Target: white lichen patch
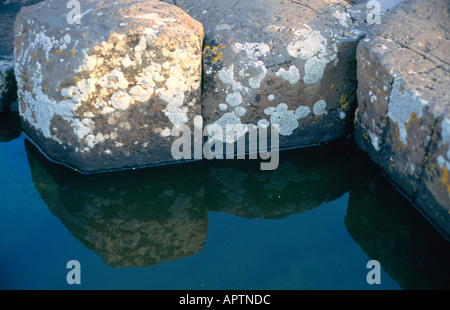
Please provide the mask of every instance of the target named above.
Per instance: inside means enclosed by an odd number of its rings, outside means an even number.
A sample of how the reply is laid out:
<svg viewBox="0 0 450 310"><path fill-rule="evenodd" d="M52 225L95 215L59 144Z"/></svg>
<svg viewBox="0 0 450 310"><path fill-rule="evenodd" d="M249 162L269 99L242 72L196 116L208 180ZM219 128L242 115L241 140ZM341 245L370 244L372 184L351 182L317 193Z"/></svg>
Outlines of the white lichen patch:
<svg viewBox="0 0 450 310"><path fill-rule="evenodd" d="M230 106L234 107L240 105L242 102L242 97L240 93L238 92L234 92L227 95L225 100Z"/></svg>
<svg viewBox="0 0 450 310"><path fill-rule="evenodd" d="M314 104L313 109L313 113L317 116L321 115L326 113L326 101L321 99Z"/></svg>
<svg viewBox="0 0 450 310"><path fill-rule="evenodd" d="M369 130L368 133L369 136L371 140L371 142L373 146L376 151L380 151L379 141L379 137L376 134Z"/></svg>
<svg viewBox="0 0 450 310"><path fill-rule="evenodd" d="M295 36L295 41L287 46L287 50L290 56L295 58L308 59L316 55L320 55L321 57L326 56L327 52L326 46L327 40L323 37L319 31L312 30L309 26L305 25L306 28L298 30L294 32Z"/></svg>
<svg viewBox="0 0 450 310"><path fill-rule="evenodd" d="M301 106L296 109L295 114L298 119L307 117L310 113L311 111L309 107L307 106Z"/></svg>
<svg viewBox="0 0 450 310"><path fill-rule="evenodd" d="M305 70L305 75L303 79L304 83L307 84L313 84L318 82L322 79L324 71L325 68L329 61L325 59L321 59L316 57L309 58L306 63L304 68Z"/></svg>
<svg viewBox="0 0 450 310"><path fill-rule="evenodd" d="M442 155L438 156L437 160L439 165L441 169L443 169L445 164L447 170L450 170L450 119L448 118L444 118L441 122L441 133L442 141L445 146L446 143L448 148L446 153L446 157L445 159Z"/></svg>
<svg viewBox="0 0 450 310"><path fill-rule="evenodd" d="M249 80L248 79L249 85L252 89L256 89L260 88L262 80L264 79L267 73L267 70L262 61L257 61L250 64L252 67L253 65L253 69L259 73L253 75Z"/></svg>
<svg viewBox="0 0 450 310"><path fill-rule="evenodd" d="M284 79L290 83L291 85L296 83L298 82L300 78L300 74L298 68L295 66L291 65L289 68L289 70L287 71L283 68L281 68L277 71L275 75Z"/></svg>
<svg viewBox="0 0 450 310"><path fill-rule="evenodd" d="M319 31L312 30L310 26L305 25L305 28L298 30L294 32L295 37L293 43L290 43L287 47L288 54L294 58L307 59L304 69L306 71L303 79L305 84L313 84L318 82L322 78L325 67L329 62L337 60L337 47L335 43L333 46L333 50L327 49L327 41Z"/></svg>
<svg viewBox="0 0 450 310"><path fill-rule="evenodd" d="M350 14L346 12L336 11L333 14L334 17L338 20L339 24L340 24L345 27L349 27L351 23L351 18Z"/></svg>
<svg viewBox="0 0 450 310"><path fill-rule="evenodd" d="M216 140L223 142L229 143L233 143L246 134L248 130L248 126L242 123L240 117L234 113L229 112L226 113L211 125L206 125L205 129L208 135ZM220 127L222 135L219 134L216 130L217 126Z"/></svg>
<svg viewBox="0 0 450 310"><path fill-rule="evenodd" d="M264 110L264 114L270 115L270 123L274 125L278 125L278 130L281 135L291 135L293 132L299 125L297 120L303 117L305 117L310 113L303 109L298 109L294 112L293 110L288 110L288 106L284 103L280 103L277 107L269 107Z"/></svg>
<svg viewBox="0 0 450 310"><path fill-rule="evenodd" d="M420 119L422 117L423 107L427 104L415 95L408 92L405 88L400 78L394 78L392 89L389 100L387 117L395 123L397 123L398 128L398 132L400 140L404 145L407 145L407 136L406 125L412 118L413 114Z"/></svg>

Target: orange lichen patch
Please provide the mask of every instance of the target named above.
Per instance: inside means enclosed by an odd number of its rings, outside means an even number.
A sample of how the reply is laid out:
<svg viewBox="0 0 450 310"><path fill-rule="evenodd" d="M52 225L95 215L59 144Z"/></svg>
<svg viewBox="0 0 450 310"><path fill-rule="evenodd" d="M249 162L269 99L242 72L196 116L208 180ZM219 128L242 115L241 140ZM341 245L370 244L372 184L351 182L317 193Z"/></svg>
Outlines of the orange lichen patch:
<svg viewBox="0 0 450 310"><path fill-rule="evenodd" d="M217 56L213 58L212 62L215 62L221 59L222 55L222 52L220 52L216 55Z"/></svg>
<svg viewBox="0 0 450 310"><path fill-rule="evenodd" d="M220 49L224 49L226 46L221 43L220 42L219 46L215 46L211 48L210 46L205 46L205 50L204 52L205 56L210 56L212 57L211 61L214 62L216 62L222 59L223 52L218 50Z"/></svg>
<svg viewBox="0 0 450 310"><path fill-rule="evenodd" d="M74 49L71 49L71 52L74 59L75 57L75 53Z"/></svg>
<svg viewBox="0 0 450 310"><path fill-rule="evenodd" d="M378 90L375 92L378 94L382 93L382 91Z"/></svg>
<svg viewBox="0 0 450 310"><path fill-rule="evenodd" d="M58 53L62 53L64 52L58 49L54 52Z"/></svg>
<svg viewBox="0 0 450 310"><path fill-rule="evenodd" d="M344 110L345 112L349 107L348 96L349 95L344 93L341 97L341 106Z"/></svg>
<svg viewBox="0 0 450 310"><path fill-rule="evenodd" d="M397 150L399 151L402 145L404 148L405 146L401 140L399 131L398 122L395 122L394 124L396 136L397 137L397 141L401 143L398 144Z"/></svg>
<svg viewBox="0 0 450 310"><path fill-rule="evenodd" d="M420 120L415 112L414 111L411 115L410 121L408 122L416 121L420 121Z"/></svg>
<svg viewBox="0 0 450 310"><path fill-rule="evenodd" d="M444 165L443 172L443 176L441 180L441 182L446 188L448 193L449 192L450 194L450 185L448 173L449 175L449 173L447 169L447 166Z"/></svg>

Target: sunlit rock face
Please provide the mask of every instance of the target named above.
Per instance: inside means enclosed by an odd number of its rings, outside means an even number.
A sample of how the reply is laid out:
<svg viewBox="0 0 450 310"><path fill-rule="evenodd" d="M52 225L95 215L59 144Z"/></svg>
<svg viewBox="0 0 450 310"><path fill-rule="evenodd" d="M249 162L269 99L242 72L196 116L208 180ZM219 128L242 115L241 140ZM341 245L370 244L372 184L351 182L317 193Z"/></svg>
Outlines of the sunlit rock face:
<svg viewBox="0 0 450 310"><path fill-rule="evenodd" d="M19 91L20 109L24 129L51 158L86 172L156 164L173 161L171 146L174 138L169 135L173 126L184 125L192 126L194 115L200 115L201 54L203 35L203 26L177 7L160 1L133 1L129 0L107 1L81 0L79 20L64 1L46 1L22 9L17 17L15 27L15 71Z"/></svg>
<svg viewBox="0 0 450 310"><path fill-rule="evenodd" d="M450 236L450 119L448 83L450 79L450 55L448 51L450 41L446 30L450 25L449 2L441 0L429 1L415 1L404 1L384 15L381 24L375 25L370 34L359 43L357 52L358 70L358 107L355 119L355 133L356 141L399 187L407 195L417 204L432 221Z"/></svg>
<svg viewBox="0 0 450 310"><path fill-rule="evenodd" d="M178 0L176 4L204 25L205 33L203 68L202 114L206 124L216 124L222 127L223 135L209 132L209 137L215 141L233 143L247 133L249 123L263 129L273 124L279 127L280 147L305 145L342 138L351 126L356 85L355 54L356 46L363 33L355 29L347 1L293 1L251 0L247 1L229 0Z"/></svg>
<svg viewBox="0 0 450 310"><path fill-rule="evenodd" d="M205 190L202 166L197 163L182 165L172 165L132 171L84 175L78 173L66 167L49 162L31 143L26 140L26 148L34 185L51 211L82 244L99 255L107 265L118 268L127 267L147 267L171 260L176 260L199 253L205 245L208 225L208 215L204 197Z"/></svg>

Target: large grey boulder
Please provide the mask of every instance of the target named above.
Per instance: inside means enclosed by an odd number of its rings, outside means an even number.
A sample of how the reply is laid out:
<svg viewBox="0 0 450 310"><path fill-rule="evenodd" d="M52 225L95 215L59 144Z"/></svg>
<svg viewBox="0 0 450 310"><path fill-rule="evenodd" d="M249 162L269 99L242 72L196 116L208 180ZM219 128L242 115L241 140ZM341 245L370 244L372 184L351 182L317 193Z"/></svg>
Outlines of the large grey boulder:
<svg viewBox="0 0 450 310"><path fill-rule="evenodd" d="M194 116L200 115L201 53L203 34L202 25L175 6L159 1L134 1L128 0L106 1L82 0L80 4L81 17L78 21L65 1L47 1L21 9L17 17L15 27L15 69L24 130L41 148L51 158L86 172L158 164L174 161L171 152L172 143L176 138L169 135L173 126L185 124L192 127Z"/></svg>
<svg viewBox="0 0 450 310"><path fill-rule="evenodd" d="M381 24L374 27L369 36L360 42L357 52L358 68L358 108L355 120L356 133L355 137L359 146L368 152L370 156L386 173L391 180L424 211L427 216L448 235L450 235L450 149L450 95L448 88L450 77L450 42L447 30L450 25L449 9L450 2L446 0L414 0L403 2L385 15Z"/></svg>
<svg viewBox="0 0 450 310"><path fill-rule="evenodd" d="M234 142L248 132L250 123L264 129L271 124L279 126L280 148L312 144L341 138L350 132L353 120L352 110L356 87L356 69L355 54L357 42L364 33L355 29L348 11L350 7L345 1L335 0L306 1L268 0L177 0L176 4L204 25L205 33L205 42L203 63L204 75L202 99L202 114L206 125L215 124L221 126L225 134L214 136L213 131L206 131L218 141Z"/></svg>

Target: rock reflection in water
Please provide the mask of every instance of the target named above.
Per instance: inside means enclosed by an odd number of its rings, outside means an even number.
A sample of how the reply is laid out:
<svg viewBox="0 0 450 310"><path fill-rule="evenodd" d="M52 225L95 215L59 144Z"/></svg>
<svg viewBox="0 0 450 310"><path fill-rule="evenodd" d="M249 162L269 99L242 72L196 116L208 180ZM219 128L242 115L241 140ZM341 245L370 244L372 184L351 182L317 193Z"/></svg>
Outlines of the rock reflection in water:
<svg viewBox="0 0 450 310"><path fill-rule="evenodd" d="M311 210L323 204L337 199L349 190L349 185L352 174L350 164L350 156L341 144L337 145L333 143L326 146L281 151L280 156L280 163L277 169L270 171L260 171L260 160L224 160L212 162L209 168L206 189L206 199L209 210L220 211L247 218L279 219L293 214Z"/></svg>
<svg viewBox="0 0 450 310"><path fill-rule="evenodd" d="M349 233L367 255L372 259L378 260L386 272L404 289L450 289L450 243L430 224L424 218L381 174L377 168L365 157L361 156L358 165L359 169L352 182L345 224Z"/></svg>
<svg viewBox="0 0 450 310"><path fill-rule="evenodd" d="M247 218L281 219L293 214L308 211L334 200L349 192L349 203L345 220L345 225L351 237L371 259L378 260L385 271L404 289L450 288L449 277L450 245L381 174L371 161L350 141L343 143L307 149L287 150L280 153L280 165L275 171L260 171L260 160L225 160L207 161L137 170L93 175L81 175L67 168L49 162L33 145L26 141L26 148L35 186L53 214L57 216L70 232L88 248L99 254L108 265L116 267L133 266L149 266L169 260L174 260L199 253L205 245L208 226L208 211L220 211Z"/></svg>
<svg viewBox="0 0 450 310"><path fill-rule="evenodd" d="M204 183L201 163L193 163L181 165L175 165L130 171L85 175L77 173L63 166L49 162L29 141L24 140L34 184L51 211L83 245L94 251L103 259L106 264L118 268L135 266L146 267L170 260L176 260L199 253L203 249L206 239L208 220L207 210L204 200Z"/></svg>

